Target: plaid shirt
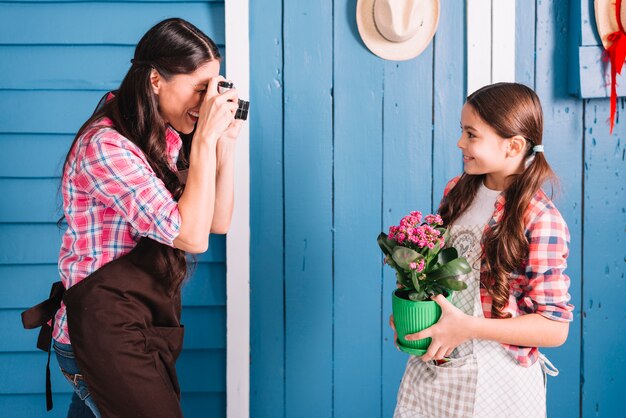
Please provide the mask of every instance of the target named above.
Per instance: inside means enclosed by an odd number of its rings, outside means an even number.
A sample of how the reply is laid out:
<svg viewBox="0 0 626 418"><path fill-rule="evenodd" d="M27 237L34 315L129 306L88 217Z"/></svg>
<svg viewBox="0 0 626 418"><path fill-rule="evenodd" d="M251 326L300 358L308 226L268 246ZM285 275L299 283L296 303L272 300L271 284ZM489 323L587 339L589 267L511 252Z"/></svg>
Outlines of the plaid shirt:
<svg viewBox="0 0 626 418"><path fill-rule="evenodd" d="M514 273L510 274L510 293L508 305L504 310L515 317L534 312L554 321L569 322L573 320L573 305L569 304L571 298L569 293L570 279L565 273L570 237L566 223L557 209L541 189L531 200L524 216L525 234L528 240L528 256ZM539 356L538 347L525 347L502 344L520 365L527 367L535 363ZM487 282L489 273L486 269L483 254L481 266L481 299L484 316L490 318L493 299L482 284ZM483 234L503 218L505 199L503 193L496 200L494 213L485 228ZM450 181L444 191L444 198L456 184L461 176Z"/></svg>
<svg viewBox="0 0 626 418"><path fill-rule="evenodd" d="M172 246L180 227L180 216L177 203L163 183L154 173L140 148L116 131L110 118L103 118L95 123L80 137L71 151L68 164L64 169L62 184L64 210L68 227L63 237L58 266L62 281L66 289L74 285L105 264L129 252L136 244L140 237L149 237L159 242ZM53 338L59 342L69 344L65 304L56 312ZM172 128L168 128L166 142L172 170L176 170L176 163L182 142L178 134Z"/></svg>

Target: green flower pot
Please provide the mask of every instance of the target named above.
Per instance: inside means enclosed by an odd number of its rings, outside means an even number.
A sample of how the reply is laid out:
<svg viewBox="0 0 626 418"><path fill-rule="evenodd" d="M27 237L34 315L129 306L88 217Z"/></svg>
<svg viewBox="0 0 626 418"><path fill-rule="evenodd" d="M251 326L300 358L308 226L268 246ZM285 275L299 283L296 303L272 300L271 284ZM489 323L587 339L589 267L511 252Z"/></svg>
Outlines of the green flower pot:
<svg viewBox="0 0 626 418"><path fill-rule="evenodd" d="M421 331L435 324L439 319L441 315L441 309L437 303L433 301L413 301L408 299L408 291L405 289L395 289L392 295L392 308L396 330L398 337L398 345L401 350L410 354L420 356L426 353L427 349L431 342L431 338L427 338L414 341L407 341L404 336ZM446 298L451 301L452 292Z"/></svg>

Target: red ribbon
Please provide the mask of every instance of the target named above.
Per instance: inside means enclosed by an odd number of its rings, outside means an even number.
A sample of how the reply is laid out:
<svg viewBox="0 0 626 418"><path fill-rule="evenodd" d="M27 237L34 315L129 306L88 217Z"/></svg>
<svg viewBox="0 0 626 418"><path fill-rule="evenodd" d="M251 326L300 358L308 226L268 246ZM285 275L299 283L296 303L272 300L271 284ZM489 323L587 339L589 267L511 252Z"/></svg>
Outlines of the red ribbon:
<svg viewBox="0 0 626 418"><path fill-rule="evenodd" d="M621 73L626 57L626 33L620 19L620 13L622 0L616 0L615 6L616 16L619 30L608 35L607 39L612 43L607 49L607 51L611 64L611 85L610 108L610 129L611 135L613 130L615 117L617 100L616 81L616 76Z"/></svg>

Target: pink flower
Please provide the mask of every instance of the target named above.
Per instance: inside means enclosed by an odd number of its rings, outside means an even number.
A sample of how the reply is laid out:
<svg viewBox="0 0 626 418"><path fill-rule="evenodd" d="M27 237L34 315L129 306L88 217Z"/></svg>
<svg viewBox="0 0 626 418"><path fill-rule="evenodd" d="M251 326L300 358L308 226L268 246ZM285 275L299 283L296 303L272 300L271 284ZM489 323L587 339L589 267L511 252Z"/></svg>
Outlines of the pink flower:
<svg viewBox="0 0 626 418"><path fill-rule="evenodd" d="M417 218L417 219L416 223L420 223L422 219L422 213L418 211L412 211L410 214L410 216Z"/></svg>
<svg viewBox="0 0 626 418"><path fill-rule="evenodd" d="M405 241L406 237L406 234L402 233L399 233L396 237L396 241L401 244Z"/></svg>
<svg viewBox="0 0 626 418"><path fill-rule="evenodd" d="M409 266L412 270L416 270L417 268L417 263L415 262L413 262L409 264Z"/></svg>
<svg viewBox="0 0 626 418"><path fill-rule="evenodd" d="M436 214L437 215L427 215L425 218L426 222L429 224L442 225L443 223L442 219L440 215Z"/></svg>

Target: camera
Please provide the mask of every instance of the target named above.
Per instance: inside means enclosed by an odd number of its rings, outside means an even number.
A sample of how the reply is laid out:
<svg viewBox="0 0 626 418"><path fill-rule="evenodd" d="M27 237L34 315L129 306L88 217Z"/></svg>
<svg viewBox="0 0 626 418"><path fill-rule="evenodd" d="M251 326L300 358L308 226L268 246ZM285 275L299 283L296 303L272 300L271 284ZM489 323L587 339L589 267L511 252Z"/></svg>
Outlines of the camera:
<svg viewBox="0 0 626 418"><path fill-rule="evenodd" d="M246 101L239 98L238 103L238 108L235 114L235 119L247 120L249 108L249 101ZM233 83L229 81L220 81L218 84L218 91L220 94L234 87Z"/></svg>

